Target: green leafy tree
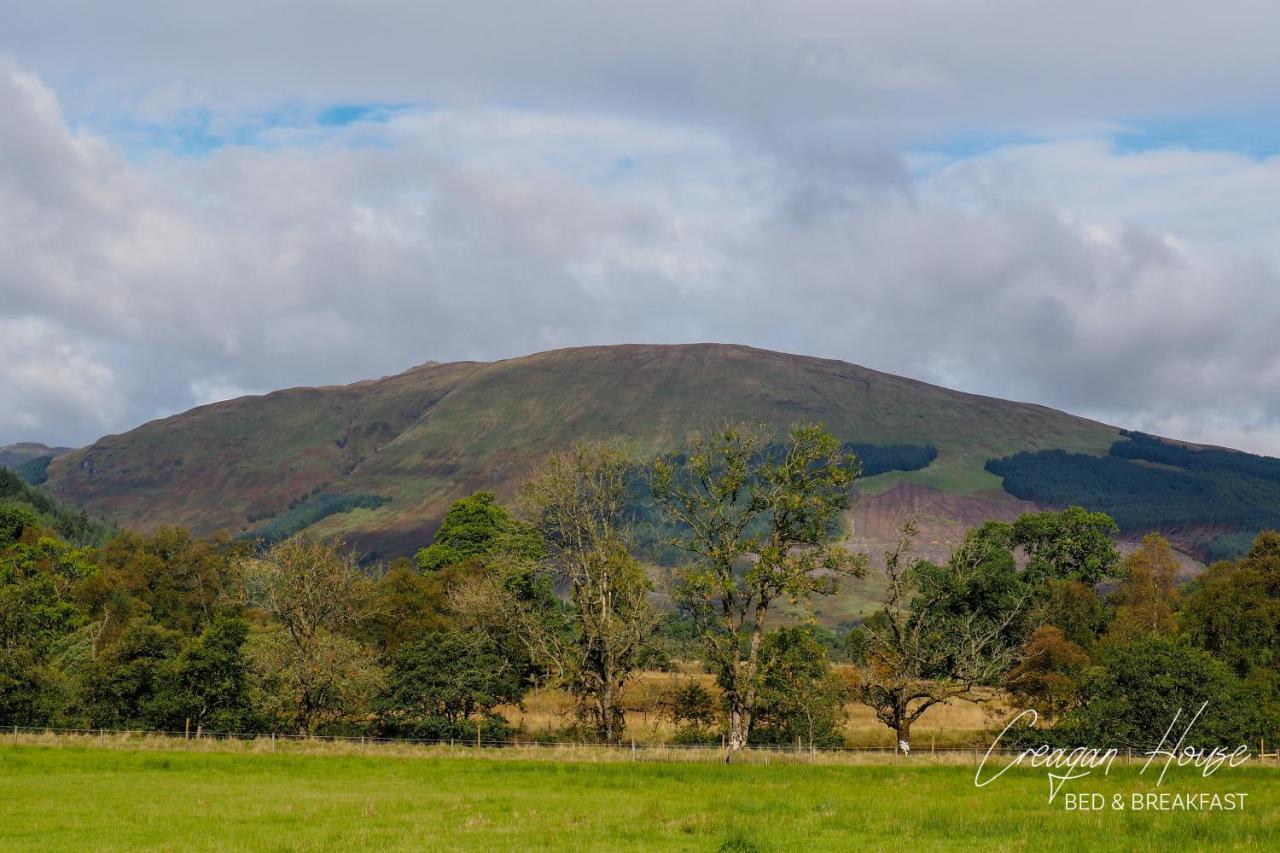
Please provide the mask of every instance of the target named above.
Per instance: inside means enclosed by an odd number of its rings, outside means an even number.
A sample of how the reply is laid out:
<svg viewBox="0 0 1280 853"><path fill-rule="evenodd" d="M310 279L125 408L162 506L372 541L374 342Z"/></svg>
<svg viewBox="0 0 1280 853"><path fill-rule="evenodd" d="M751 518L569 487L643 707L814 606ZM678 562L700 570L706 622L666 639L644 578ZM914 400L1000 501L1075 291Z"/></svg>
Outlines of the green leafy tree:
<svg viewBox="0 0 1280 853"><path fill-rule="evenodd" d="M758 742L788 744L800 743L811 748L838 746L844 742L840 728L844 718L844 705L847 694L846 685L831 671L826 647L816 639L812 631L805 626L771 630L763 642L761 657L763 671L752 734Z"/></svg>
<svg viewBox="0 0 1280 853"><path fill-rule="evenodd" d="M432 572L474 557L485 557L500 549L507 553L515 553L531 558L537 558L542 550L536 532L516 521L506 509L496 503L494 493L481 491L454 502L447 511L431 545L419 550L415 557L416 565L424 572Z"/></svg>
<svg viewBox="0 0 1280 853"><path fill-rule="evenodd" d="M920 599L911 601L911 611L920 613L931 610L937 617L959 622L972 621L981 624L1004 624L1003 634L995 641L1006 647L1020 643L1027 632L1024 608L1035 593L1036 577L1019 572L1012 548L1012 526L1003 522L990 522L967 532L964 541L945 564L936 565L928 561L918 561L912 568L912 585Z"/></svg>
<svg viewBox="0 0 1280 853"><path fill-rule="evenodd" d="M36 572L0 586L0 650L25 647L42 656L55 641L71 632L84 623L84 613L60 590L57 578L48 572Z"/></svg>
<svg viewBox="0 0 1280 853"><path fill-rule="evenodd" d="M39 518L36 512L26 504L9 501L0 504L0 546L6 545L17 542L25 531L39 526Z"/></svg>
<svg viewBox="0 0 1280 853"><path fill-rule="evenodd" d="M678 743L708 743L716 737L714 728L720 715L715 698L709 690L697 681L689 680L677 685L669 691L665 701L666 711L677 728L674 740Z"/></svg>
<svg viewBox="0 0 1280 853"><path fill-rule="evenodd" d="M1228 664L1239 676L1280 673L1280 532L1264 532L1257 537L1246 558L1234 563L1222 562L1212 565L1193 585L1182 612L1184 628L1191 640Z"/></svg>
<svg viewBox="0 0 1280 853"><path fill-rule="evenodd" d="M173 731L184 730L189 726L198 731L227 733L245 731L252 727L253 716L249 693L248 662L243 651L250 630L245 620L220 616L209 624L199 637L192 638L161 674L154 699L148 703L148 716L155 727Z"/></svg>
<svg viewBox="0 0 1280 853"><path fill-rule="evenodd" d="M1065 640L1075 644L1086 651L1092 650L1105 626L1104 611L1101 598L1093 588L1075 580L1061 580L1048 578L1033 607L1033 611L1028 621L1035 625L1052 625L1060 630Z"/></svg>
<svg viewBox="0 0 1280 853"><path fill-rule="evenodd" d="M176 632L137 617L127 627L117 641L103 651L92 663L83 677L81 694L78 704L85 723L91 727L119 729L153 728L153 706L170 663L180 650L182 637Z"/></svg>
<svg viewBox="0 0 1280 853"><path fill-rule="evenodd" d="M488 716L496 706L520 703L528 687L524 671L509 660L482 634L453 630L433 632L397 650L388 675L387 686L379 705L383 713L401 729L430 718L442 718L461 732L458 724L474 716Z"/></svg>
<svg viewBox="0 0 1280 853"><path fill-rule="evenodd" d="M274 715L302 733L314 733L319 725L334 723L364 714L383 681L374 651L352 636L366 615L370 600L370 584L351 553L323 543L294 538L279 543L262 557L247 561L243 568L245 603L269 616L273 624L250 637L249 652L259 694Z"/></svg>
<svg viewBox="0 0 1280 853"><path fill-rule="evenodd" d="M0 725L43 725L76 722L69 717L75 685L71 669L76 657L72 650L90 618L75 600L76 585L95 570L88 559L89 549L73 547L62 541L40 523L32 511L21 504L0 508L0 526L6 529L0 536Z"/></svg>
<svg viewBox="0 0 1280 853"><path fill-rule="evenodd" d="M1078 707L1067 714L1057 728L1060 739L1074 744L1147 750L1154 748L1181 710L1177 731L1180 735L1202 704L1208 703L1203 715L1187 735L1185 746L1232 746L1254 742L1266 732L1273 731L1277 722L1275 706L1257 701L1226 665L1180 638L1146 634L1126 643L1102 645L1099 666L1086 669L1081 685Z"/></svg>
<svg viewBox="0 0 1280 853"><path fill-rule="evenodd" d="M1049 511L1023 515L1012 525L1013 542L1024 550L1028 558L1026 570L1031 578L1074 579L1091 586L1113 574L1120 557L1111 538L1119 529L1113 519L1104 513L1092 512L1073 506L1059 512Z"/></svg>
<svg viewBox="0 0 1280 853"><path fill-rule="evenodd" d="M626 511L628 487L637 465L633 453L617 444L586 444L549 456L516 494L520 519L538 534L546 546L540 559L530 560L527 553L504 553L491 569L457 591L455 605L475 625L520 642L529 658L542 670L544 682L566 689L575 700L579 721L603 742L620 742L625 728L624 695L628 683L653 644L659 617L649 598L653 587L645 569L629 552L632 520ZM555 582L568 590L567 606L559 607L544 596Z"/></svg>
<svg viewBox="0 0 1280 853"><path fill-rule="evenodd" d="M894 731L898 742L910 746L911 727L930 707L954 698L982 699L979 688L995 684L1016 660L1018 641L1013 627L1021 622L1031 594L1029 588L1012 597L1004 594L1008 542L981 530L970 532L944 565L909 560L915 528L910 519L903 526L898 544L885 558L885 591L882 605L845 644L856 655L853 697L873 710L879 720Z"/></svg>
<svg viewBox="0 0 1280 853"><path fill-rule="evenodd" d="M397 560L372 587L370 604L360 624L359 636L372 644L385 656L391 656L403 645L417 640L430 632L447 630L455 626L455 619L448 602L448 593L452 586L468 575L471 566L470 561L452 564L425 574L420 573L408 560Z"/></svg>
<svg viewBox="0 0 1280 853"><path fill-rule="evenodd" d="M27 645L45 662L57 646L72 641L72 632L87 641L91 658L96 658L98 651L117 638L133 616L129 606L114 615L106 632L83 591L101 575L91 548L73 546L41 527L27 529L20 541L0 550L0 645Z"/></svg>
<svg viewBox="0 0 1280 853"><path fill-rule="evenodd" d="M237 590L239 569L248 552L246 544L235 542L223 536L207 539L195 539L187 530L176 527L162 527L149 534L123 533L98 550L95 561L101 570L81 586L79 596L91 610L98 611L109 598L123 594L138 602L134 610L147 613L153 621L188 635L196 635L217 616L230 607Z"/></svg>
<svg viewBox="0 0 1280 853"><path fill-rule="evenodd" d="M1177 628L1176 611L1178 603L1177 576L1180 566L1168 542L1157 534L1151 533L1144 538L1139 548L1125 558L1121 565L1121 574L1124 579L1114 598L1117 605L1115 614L1108 631L1108 637L1115 641L1127 641L1144 634L1174 634Z"/></svg>
<svg viewBox="0 0 1280 853"><path fill-rule="evenodd" d="M772 437L766 429L731 424L695 438L685 454L656 461L652 475L652 495L678 533L676 539L687 560L675 570L673 592L676 602L691 618L706 661L722 692L728 713L728 760L748 742L763 680L762 645L775 604L785 598L807 608L815 596L836 591L841 578L865 574L865 558L854 556L838 543L840 522L851 501L853 483L860 470L857 461L824 426L794 425L783 448L769 453Z"/></svg>
<svg viewBox="0 0 1280 853"><path fill-rule="evenodd" d="M0 726L42 726L52 722L65 704L65 697L60 689L61 681L53 668L46 665L27 647L11 647L0 650Z"/></svg>

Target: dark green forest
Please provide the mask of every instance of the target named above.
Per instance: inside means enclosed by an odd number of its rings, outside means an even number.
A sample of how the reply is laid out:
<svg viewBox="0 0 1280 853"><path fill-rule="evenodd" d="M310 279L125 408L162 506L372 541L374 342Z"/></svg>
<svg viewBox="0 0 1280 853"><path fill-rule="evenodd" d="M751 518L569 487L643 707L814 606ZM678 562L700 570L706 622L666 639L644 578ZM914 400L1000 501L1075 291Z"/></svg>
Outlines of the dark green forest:
<svg viewBox="0 0 1280 853"><path fill-rule="evenodd" d="M31 459L12 469L19 478L31 485L41 485L47 481L47 470L54 457L49 454Z"/></svg>
<svg viewBox="0 0 1280 853"><path fill-rule="evenodd" d="M868 477L896 470L901 471L914 471L927 467L938 455L937 449L932 445L914 445L906 444L878 445L863 443L846 443L841 447L845 452L854 454L861 464L861 476Z"/></svg>
<svg viewBox="0 0 1280 853"><path fill-rule="evenodd" d="M332 515L362 508L376 508L388 502L387 498L371 494L319 494L297 504L256 529L240 534L239 538L258 541L269 544L288 538Z"/></svg>
<svg viewBox="0 0 1280 853"><path fill-rule="evenodd" d="M1280 528L1280 459L1210 448L1198 449L1171 443L1148 435L1131 432L1111 446L1105 458L1056 450L1020 453L986 463L987 470L1003 478L1005 490L1019 498L1055 506L1082 505L1111 515L1123 531L1198 529L1197 546L1208 559L1242 556L1260 530Z"/></svg>

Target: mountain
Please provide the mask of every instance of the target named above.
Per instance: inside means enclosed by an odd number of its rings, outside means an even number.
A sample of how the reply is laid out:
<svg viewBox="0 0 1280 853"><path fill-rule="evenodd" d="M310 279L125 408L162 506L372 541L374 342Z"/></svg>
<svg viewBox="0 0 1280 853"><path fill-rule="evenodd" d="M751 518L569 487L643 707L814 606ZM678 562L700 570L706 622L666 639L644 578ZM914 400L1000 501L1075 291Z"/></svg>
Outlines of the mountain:
<svg viewBox="0 0 1280 853"><path fill-rule="evenodd" d="M47 488L58 497L122 525L145 529L176 522L204 534L220 529L283 535L304 527L320 535L341 534L377 558L409 553L428 541L450 501L480 488L506 494L540 457L577 440L627 436L648 453L676 449L692 429L723 419L765 421L781 429L797 420L823 421L870 460L874 475L863 479L852 521L857 535L871 545L885 538L897 513L911 505L924 512L923 545L940 549L966 525L1056 503L1051 488L1009 494L1001 463L1024 472L1038 453L1056 453L1069 460L1118 460L1120 464L1147 468L1168 463L1114 457L1112 447L1134 440L1113 427L1046 408L955 391L847 363L729 345L633 345L564 349L496 362L427 363L397 375L343 386L290 389L203 406L59 456L48 467Z"/></svg>
<svg viewBox="0 0 1280 853"><path fill-rule="evenodd" d="M21 442L0 447L0 467L11 469L23 482L33 485L43 484L47 478L47 468L51 461L59 455L70 452L71 448L63 447L51 447L37 442Z"/></svg>
<svg viewBox="0 0 1280 853"><path fill-rule="evenodd" d="M35 464L40 466L40 460L50 460L69 451L73 448L63 447L52 447L36 442L21 442L13 444L0 446L0 467L16 470L24 466Z"/></svg>

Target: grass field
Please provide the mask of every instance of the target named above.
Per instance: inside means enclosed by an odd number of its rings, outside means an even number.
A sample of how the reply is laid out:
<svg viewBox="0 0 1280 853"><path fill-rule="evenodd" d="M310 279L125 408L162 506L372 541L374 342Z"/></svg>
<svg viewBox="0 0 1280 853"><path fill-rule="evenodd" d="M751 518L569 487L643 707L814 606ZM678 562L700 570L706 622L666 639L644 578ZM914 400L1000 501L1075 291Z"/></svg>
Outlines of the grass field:
<svg viewBox="0 0 1280 853"><path fill-rule="evenodd" d="M51 746L0 746L0 850L220 849L313 850L380 849L553 850L914 850L933 849L1034 850L1272 848L1280 837L1280 769L1256 767L1225 770L1205 781L1188 769L1174 772L1160 791L1248 792L1244 812L1069 812L1047 801L1047 782L1042 771L1013 771L985 789L974 788L972 765L934 765L930 760L853 766L788 764L727 766L711 763L611 760L575 761L514 757L513 749L464 758L440 754L261 752L261 744L188 751L157 748L100 749L62 744ZM1111 795L1156 790L1131 767L1115 767L1109 777L1074 781L1075 789Z"/></svg>

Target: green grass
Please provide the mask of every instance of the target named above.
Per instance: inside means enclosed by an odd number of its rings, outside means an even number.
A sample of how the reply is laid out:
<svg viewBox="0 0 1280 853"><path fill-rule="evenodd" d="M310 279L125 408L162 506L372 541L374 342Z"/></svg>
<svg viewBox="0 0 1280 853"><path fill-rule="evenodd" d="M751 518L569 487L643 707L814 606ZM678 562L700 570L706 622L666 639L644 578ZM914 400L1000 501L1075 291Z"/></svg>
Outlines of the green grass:
<svg viewBox="0 0 1280 853"><path fill-rule="evenodd" d="M0 848L53 850L210 849L741 850L854 849L865 850L978 849L990 850L1187 849L1265 847L1280 836L1280 770L1256 767L1222 771L1206 781L1185 769L1164 782L1167 791L1245 791L1250 795L1245 812L1194 813L1070 812L1047 802L1047 782L1040 771L1012 772L981 791L972 785L973 767L918 765L839 766L557 762L544 760L119 750L72 747L0 747ZM1109 778L1077 781L1075 790L1125 794L1152 788L1131 769L1116 767Z"/></svg>
<svg viewBox="0 0 1280 853"><path fill-rule="evenodd" d="M890 471L857 481L859 491L867 495L877 495L888 491L899 483L907 483L928 486L950 494L967 495L981 492L1002 491L1002 479L990 473L966 460L938 459L925 468L912 471Z"/></svg>

